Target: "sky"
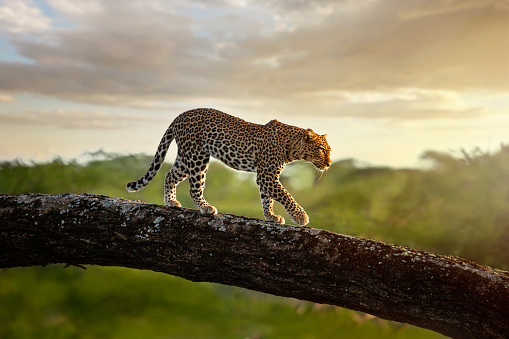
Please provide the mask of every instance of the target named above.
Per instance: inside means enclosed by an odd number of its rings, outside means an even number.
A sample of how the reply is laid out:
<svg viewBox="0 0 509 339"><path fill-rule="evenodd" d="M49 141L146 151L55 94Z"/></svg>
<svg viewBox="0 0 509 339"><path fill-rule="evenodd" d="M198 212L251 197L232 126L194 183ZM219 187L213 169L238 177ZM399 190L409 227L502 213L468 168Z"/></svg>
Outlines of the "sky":
<svg viewBox="0 0 509 339"><path fill-rule="evenodd" d="M333 160L354 158L368 164L401 167L422 167L421 155L426 150L456 153L478 147L485 151L496 152L502 143L509 144L509 3L505 0L216 0L103 0L0 0L0 160L25 160L48 161L57 156L68 159L99 150L129 154L140 153L154 154L163 132L177 115L190 109L202 107L214 108L250 121L264 124L272 119L327 134ZM167 160L172 161L177 147L173 144Z"/></svg>

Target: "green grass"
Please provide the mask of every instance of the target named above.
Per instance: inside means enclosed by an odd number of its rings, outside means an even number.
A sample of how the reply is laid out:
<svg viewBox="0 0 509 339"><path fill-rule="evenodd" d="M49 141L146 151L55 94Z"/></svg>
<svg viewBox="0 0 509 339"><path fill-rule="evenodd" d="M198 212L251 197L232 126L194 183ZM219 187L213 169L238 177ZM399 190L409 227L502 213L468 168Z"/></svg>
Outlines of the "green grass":
<svg viewBox="0 0 509 339"><path fill-rule="evenodd" d="M0 310L0 337L7 338L241 338L252 337L275 338L333 338L344 337L367 338L441 338L437 334L414 327L368 317L364 314L326 305L319 305L285 298L281 298L231 287L204 283L195 283L161 273L117 268L90 267L86 270L72 267L64 269L60 266L52 265L45 268L36 267L11 269L0 272L0 299L2 303Z"/></svg>
<svg viewBox="0 0 509 339"><path fill-rule="evenodd" d="M0 271L0 338L290 338L440 338L438 334L418 328L369 317L364 314L340 308L272 296L217 284L195 283L161 273L120 268L90 267L86 270L53 265L46 267L19 268ZM504 269L509 269L509 206L508 195L509 152L503 151L496 154L457 159L448 155L430 152L426 154L432 164L429 170L396 170L388 168L358 168L353 161L338 162L317 182L314 172L301 163L290 166L283 174L282 181L311 217L310 226L342 233L366 237L444 254L458 255L474 261ZM162 204L164 174L160 173L149 186L134 195L125 192L125 184L143 175L152 158L144 156L119 156L100 154L87 163L65 162L57 159L49 163L30 163L8 162L0 165L0 193L11 194L32 192L49 193L95 193ZM231 213L261 218L262 214L258 192L253 175L236 172L212 162L207 177L206 198L222 213ZM178 187L178 198L184 206L193 208L185 182ZM281 205L275 209L290 221ZM162 172L169 171L169 165L164 165Z"/></svg>

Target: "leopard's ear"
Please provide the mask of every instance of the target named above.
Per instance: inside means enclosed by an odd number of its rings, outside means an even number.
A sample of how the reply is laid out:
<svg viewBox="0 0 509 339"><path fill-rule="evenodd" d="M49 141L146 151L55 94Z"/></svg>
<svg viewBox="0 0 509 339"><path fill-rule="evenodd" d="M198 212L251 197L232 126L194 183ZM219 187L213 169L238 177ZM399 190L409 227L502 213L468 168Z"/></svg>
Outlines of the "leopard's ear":
<svg viewBox="0 0 509 339"><path fill-rule="evenodd" d="M304 140L307 142L310 142L316 139L316 135L314 131L311 129L307 129L306 132Z"/></svg>

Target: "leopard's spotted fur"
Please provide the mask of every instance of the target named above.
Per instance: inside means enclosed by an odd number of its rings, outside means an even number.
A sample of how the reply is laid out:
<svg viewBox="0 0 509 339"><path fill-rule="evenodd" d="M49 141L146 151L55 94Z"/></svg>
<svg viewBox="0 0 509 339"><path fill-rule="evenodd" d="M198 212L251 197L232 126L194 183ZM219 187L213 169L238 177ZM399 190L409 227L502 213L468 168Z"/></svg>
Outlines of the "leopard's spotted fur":
<svg viewBox="0 0 509 339"><path fill-rule="evenodd" d="M281 223L285 222L284 218L273 213L274 200L281 202L295 224L304 225L310 222L307 214L280 183L279 178L285 166L292 161L303 159L311 162L320 171L328 169L331 164L330 154L331 150L324 136L316 134L311 130L288 125L275 120L263 125L247 122L241 119L213 109L194 109L181 114L170 125L163 136L149 169L143 177L138 180L127 184L127 190L133 192L141 189L152 180L162 165L171 141L175 138L178 148L178 154L171 170L165 175L164 200L166 205L181 207L176 198L176 186L185 179L189 178L191 197L201 214L216 214L217 210L204 199L203 192L205 185L205 177L211 155L234 169L258 173L256 181L259 186L264 215L267 220Z"/></svg>

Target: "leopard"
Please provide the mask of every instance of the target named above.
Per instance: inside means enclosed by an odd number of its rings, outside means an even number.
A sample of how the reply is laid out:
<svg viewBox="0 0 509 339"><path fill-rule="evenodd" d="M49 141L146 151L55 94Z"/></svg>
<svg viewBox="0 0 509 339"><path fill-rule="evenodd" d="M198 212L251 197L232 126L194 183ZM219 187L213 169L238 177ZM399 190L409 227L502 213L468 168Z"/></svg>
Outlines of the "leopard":
<svg viewBox="0 0 509 339"><path fill-rule="evenodd" d="M129 182L126 186L127 191L135 192L145 187L155 176L160 169L172 141L175 140L177 145L177 156L169 172L165 175L164 188L164 204L171 207L182 207L176 196L177 185L187 178L189 182L189 194L201 215L214 215L218 213L217 209L205 200L204 195L206 173L212 156L233 169L256 173L256 182L259 188L263 214L267 221L285 225L284 217L275 214L273 208L275 200L281 204L295 224L304 226L310 222L307 214L280 182L280 175L287 164L297 160L309 161L322 174L331 167L330 148L325 135L316 134L311 128L306 129L285 124L274 119L263 125L246 121L242 119L212 108L197 108L182 113L176 117L166 130L159 144L150 166L144 175L137 181Z"/></svg>

